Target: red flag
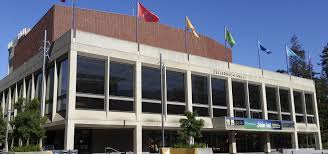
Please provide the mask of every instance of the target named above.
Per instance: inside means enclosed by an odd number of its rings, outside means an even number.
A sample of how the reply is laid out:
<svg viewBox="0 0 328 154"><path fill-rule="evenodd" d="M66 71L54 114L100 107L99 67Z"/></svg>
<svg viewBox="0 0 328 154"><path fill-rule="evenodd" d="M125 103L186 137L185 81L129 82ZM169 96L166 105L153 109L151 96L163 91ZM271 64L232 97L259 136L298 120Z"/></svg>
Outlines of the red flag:
<svg viewBox="0 0 328 154"><path fill-rule="evenodd" d="M159 22L159 17L147 9L140 3L138 1L138 18L140 18L147 22Z"/></svg>

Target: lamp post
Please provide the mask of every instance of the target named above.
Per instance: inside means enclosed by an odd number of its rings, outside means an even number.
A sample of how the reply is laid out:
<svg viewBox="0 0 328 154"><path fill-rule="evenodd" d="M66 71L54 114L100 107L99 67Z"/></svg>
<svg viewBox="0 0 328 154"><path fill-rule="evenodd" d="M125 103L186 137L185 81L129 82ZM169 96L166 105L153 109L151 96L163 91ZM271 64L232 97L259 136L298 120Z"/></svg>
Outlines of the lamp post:
<svg viewBox="0 0 328 154"><path fill-rule="evenodd" d="M6 127L5 142L5 152L8 152L8 130L10 117L8 117L12 115L10 114L14 111L8 110L7 113L7 118Z"/></svg>

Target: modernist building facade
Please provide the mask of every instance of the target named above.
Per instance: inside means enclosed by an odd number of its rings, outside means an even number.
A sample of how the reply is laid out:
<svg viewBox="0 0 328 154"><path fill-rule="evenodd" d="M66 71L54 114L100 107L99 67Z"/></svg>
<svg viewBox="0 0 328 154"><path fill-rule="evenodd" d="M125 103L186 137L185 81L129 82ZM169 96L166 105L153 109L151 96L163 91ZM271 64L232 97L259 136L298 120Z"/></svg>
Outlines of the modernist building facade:
<svg viewBox="0 0 328 154"><path fill-rule="evenodd" d="M162 25L155 31L156 24L148 23L142 23L139 44L135 41L134 25L135 21L133 17L88 10L78 9L76 38L72 38L74 31L70 31L70 8L54 6L26 35L18 40L15 47L15 52L11 57L12 70L0 83L1 106L7 120L13 119L16 114L13 104L21 97L30 100L37 97L41 102L42 114L48 118L46 125L47 137L43 141L43 145L52 145L57 149L78 149L80 153L98 153L103 152L107 146L122 151L132 151L136 153L147 152L154 152L151 145L161 145L161 85L159 63L161 54L165 68L164 79L166 83L164 104L165 108L165 146L171 146L176 143L179 126L179 120L185 111L197 112L200 118L205 121L202 141L218 153L257 152L269 152L284 148L313 148L322 149L316 95L314 82L310 80L236 64L223 61L225 52L223 46L204 36L198 40L188 37L190 44L186 52L183 41L184 31ZM51 54L47 63L45 76L42 75L42 53L37 50L45 29L49 32L48 39L51 43ZM46 79L45 86L42 86L42 78ZM41 98L43 89L45 97ZM14 111L11 115L9 111Z"/></svg>

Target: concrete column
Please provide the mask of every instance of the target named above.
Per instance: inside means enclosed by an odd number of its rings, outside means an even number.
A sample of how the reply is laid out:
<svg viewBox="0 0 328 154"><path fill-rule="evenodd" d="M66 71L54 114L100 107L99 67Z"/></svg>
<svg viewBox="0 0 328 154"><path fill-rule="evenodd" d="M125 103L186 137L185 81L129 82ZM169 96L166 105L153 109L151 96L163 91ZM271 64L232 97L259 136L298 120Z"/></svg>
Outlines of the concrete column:
<svg viewBox="0 0 328 154"><path fill-rule="evenodd" d="M292 136L292 148L299 150L297 149L299 149L298 142L298 137L296 123L295 107L294 103L293 88L290 87L289 90L289 94L290 94L289 96L290 104L291 118L294 123L295 129L291 136Z"/></svg>
<svg viewBox="0 0 328 154"><path fill-rule="evenodd" d="M135 126L133 133L134 131L134 154L142 154L142 126L141 124L137 124L136 127Z"/></svg>
<svg viewBox="0 0 328 154"><path fill-rule="evenodd" d="M250 109L250 105L249 94L248 82L247 80L245 85L244 83L244 88L245 98L246 110L246 114L248 118L252 118L251 115Z"/></svg>
<svg viewBox="0 0 328 154"><path fill-rule="evenodd" d="M6 124L7 122L6 128L7 128L5 140L5 152L8 152L8 146L9 148L8 143L9 145L8 140L8 128L10 128L10 124L9 124L11 116L11 111L10 113L11 107L11 88L9 87L7 99L7 105L8 103L7 109L7 113L4 114L7 114L7 120Z"/></svg>
<svg viewBox="0 0 328 154"><path fill-rule="evenodd" d="M303 113L304 119L303 119L305 124L309 123L307 121L307 113L306 106L305 93L303 90L301 94L302 98L302 103Z"/></svg>
<svg viewBox="0 0 328 154"><path fill-rule="evenodd" d="M13 104L12 103L14 114L14 118L17 114L17 109L14 108L15 103L18 101L18 89L17 91L18 87L16 82L15 86L14 95L14 102L12 102Z"/></svg>
<svg viewBox="0 0 328 154"><path fill-rule="evenodd" d="M141 68L142 69L141 63L142 62L138 61L136 63L135 81L135 110L138 121L141 120L142 116L142 72Z"/></svg>
<svg viewBox="0 0 328 154"><path fill-rule="evenodd" d="M267 102L266 97L266 91L265 84L263 83L261 83L261 92L260 90L261 96L261 101L262 115L263 119L267 120L268 118Z"/></svg>
<svg viewBox="0 0 328 154"><path fill-rule="evenodd" d="M35 79L35 74L33 73L32 72L31 85L29 85L29 88L31 88L31 100L35 98L35 81L34 83Z"/></svg>
<svg viewBox="0 0 328 154"><path fill-rule="evenodd" d="M72 49L69 51L68 58L68 67L69 65L68 72L68 83L67 100L66 109L65 128L65 139L64 144L65 150L75 149L74 148L74 138L75 126L74 121L72 118L72 114L73 114L75 110L76 92L76 77L77 69L77 51L76 51Z"/></svg>
<svg viewBox="0 0 328 154"><path fill-rule="evenodd" d="M316 125L317 125L317 133L315 133L315 139L316 149L322 150L322 143L321 136L320 125L318 112L318 108L316 94L315 88L314 87L314 92L312 96L313 96L312 98L313 102L314 114L315 117L314 117ZM314 82L313 83L314 85Z"/></svg>
<svg viewBox="0 0 328 154"><path fill-rule="evenodd" d="M266 92L265 83L261 83L261 92L260 90L261 96L261 101L262 115L263 119L267 120L268 118L267 103L266 96ZM269 133L265 133L265 139L264 148L264 152L268 152L267 153L271 152L270 135Z"/></svg>
<svg viewBox="0 0 328 154"><path fill-rule="evenodd" d="M26 87L26 78L23 79L22 90L22 98L25 99L26 99L27 95L26 97L27 94L25 93L27 92Z"/></svg>
<svg viewBox="0 0 328 154"><path fill-rule="evenodd" d="M211 80L212 82L211 77L212 79L211 75L208 75L208 95L209 109L209 117L213 118L213 113L214 115L213 111L213 107L212 92L212 84Z"/></svg>
<svg viewBox="0 0 328 154"><path fill-rule="evenodd" d="M227 92L226 96L228 101L227 106L228 117L234 117L233 102L232 85L232 81L231 77L228 77L227 82L226 90ZM229 153L237 153L236 141L235 136L235 131L229 131Z"/></svg>
<svg viewBox="0 0 328 154"><path fill-rule="evenodd" d="M229 134L229 153L233 154L237 153L237 149L236 144L235 133L237 132L233 131L230 131Z"/></svg>
<svg viewBox="0 0 328 154"><path fill-rule="evenodd" d="M230 117L234 117L233 101L232 85L232 81L231 77L228 77L226 89L227 93L227 97L226 95L228 101L227 106L228 112L228 116Z"/></svg>
<svg viewBox="0 0 328 154"><path fill-rule="evenodd" d="M5 105L6 107L5 103L6 105L5 91L5 89L2 93L2 97L1 108L3 115L2 119L3 118L4 118L5 113L6 115L5 110Z"/></svg>
<svg viewBox="0 0 328 154"><path fill-rule="evenodd" d="M186 93L187 103L187 111L193 112L191 111L193 111L192 104L192 86L191 71L189 70L187 70L187 74L186 78L187 76L186 83L187 88L186 86L187 92L186 90L187 95Z"/></svg>
<svg viewBox="0 0 328 154"><path fill-rule="evenodd" d="M278 119L281 120L282 120L281 105L280 98L280 94L279 87L277 87L276 90L276 100L278 112Z"/></svg>
<svg viewBox="0 0 328 154"><path fill-rule="evenodd" d="M107 117L108 119L109 117L108 118L109 109L109 77L110 73L109 75L110 71L110 59L108 56L106 61L105 68L105 109Z"/></svg>
<svg viewBox="0 0 328 154"><path fill-rule="evenodd" d="M66 120L65 127L65 132L64 145L64 149L67 150L73 150L74 148L74 139L75 129L75 125L73 120Z"/></svg>
<svg viewBox="0 0 328 154"><path fill-rule="evenodd" d="M58 75L57 71L58 73L57 61L55 60L54 64L53 83L54 84L53 87L53 96L52 100L53 98L52 109L52 120L53 122L56 114L56 113L57 109L56 111L57 105L57 97L58 93L57 95L58 89L58 77L57 73Z"/></svg>

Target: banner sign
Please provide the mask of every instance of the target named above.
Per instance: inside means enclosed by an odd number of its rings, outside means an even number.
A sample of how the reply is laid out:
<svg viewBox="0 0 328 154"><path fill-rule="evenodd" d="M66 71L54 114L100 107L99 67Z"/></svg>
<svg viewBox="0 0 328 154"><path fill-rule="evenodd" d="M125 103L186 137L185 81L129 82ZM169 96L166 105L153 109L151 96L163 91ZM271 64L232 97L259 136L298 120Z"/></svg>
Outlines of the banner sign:
<svg viewBox="0 0 328 154"><path fill-rule="evenodd" d="M252 129L269 130L281 130L282 126L281 128L281 122L279 121L264 120L258 119L244 119L244 128L248 129Z"/></svg>
<svg viewBox="0 0 328 154"><path fill-rule="evenodd" d="M232 126L236 128L240 128L256 130L268 130L266 131L274 130L278 130L294 128L294 123L291 121L270 120L258 119L245 118L233 117L225 117L225 122L226 126Z"/></svg>

